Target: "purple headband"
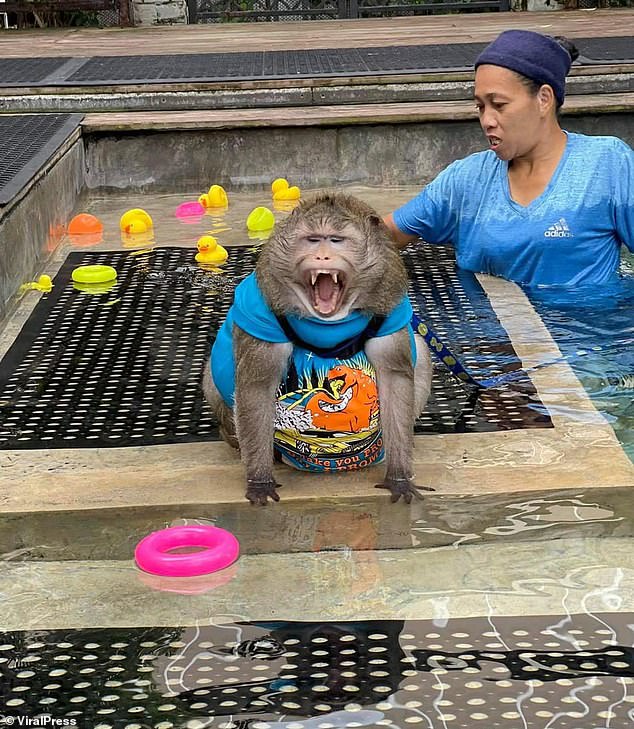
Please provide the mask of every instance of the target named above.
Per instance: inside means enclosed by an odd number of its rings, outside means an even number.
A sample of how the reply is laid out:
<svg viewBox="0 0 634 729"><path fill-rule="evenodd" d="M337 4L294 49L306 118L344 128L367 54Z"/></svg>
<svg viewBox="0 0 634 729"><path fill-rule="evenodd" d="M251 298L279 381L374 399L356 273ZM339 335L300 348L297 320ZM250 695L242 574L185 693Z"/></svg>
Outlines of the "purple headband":
<svg viewBox="0 0 634 729"><path fill-rule="evenodd" d="M552 38L532 31L520 30L509 30L503 32L480 53L475 62L475 68L484 64L500 66L516 72L540 84L547 84L552 87L559 104L563 103L565 92L565 79L572 62L570 53Z"/></svg>

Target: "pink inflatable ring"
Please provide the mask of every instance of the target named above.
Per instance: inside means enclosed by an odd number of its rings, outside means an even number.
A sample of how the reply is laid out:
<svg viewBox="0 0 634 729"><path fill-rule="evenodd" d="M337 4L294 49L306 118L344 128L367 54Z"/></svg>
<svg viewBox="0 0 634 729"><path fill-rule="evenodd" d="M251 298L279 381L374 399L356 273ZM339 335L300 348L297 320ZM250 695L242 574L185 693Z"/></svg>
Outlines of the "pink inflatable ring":
<svg viewBox="0 0 634 729"><path fill-rule="evenodd" d="M173 577L189 577L216 572L230 565L239 557L239 543L235 536L226 530L214 526L196 525L171 527L151 533L140 541L135 550L135 560L140 569L151 574ZM169 550L202 547L200 551L186 553L170 554Z"/></svg>

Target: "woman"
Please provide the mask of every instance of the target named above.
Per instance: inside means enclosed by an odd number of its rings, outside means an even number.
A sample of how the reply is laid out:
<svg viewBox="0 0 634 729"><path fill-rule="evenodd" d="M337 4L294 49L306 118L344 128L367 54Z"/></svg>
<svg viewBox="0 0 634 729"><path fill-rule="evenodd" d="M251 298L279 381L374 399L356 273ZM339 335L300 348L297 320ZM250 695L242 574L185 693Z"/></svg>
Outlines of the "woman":
<svg viewBox="0 0 634 729"><path fill-rule="evenodd" d="M634 251L634 153L628 145L615 137L594 137L562 131L557 114L564 100L565 77L578 53L572 44L530 31L512 30L504 32L476 58L475 97L480 123L489 143L489 149L452 163L416 197L384 219L396 241L403 246L419 236L430 243L453 243L458 265L466 270L489 273L528 285L593 285L607 282L616 275L622 244Z"/></svg>

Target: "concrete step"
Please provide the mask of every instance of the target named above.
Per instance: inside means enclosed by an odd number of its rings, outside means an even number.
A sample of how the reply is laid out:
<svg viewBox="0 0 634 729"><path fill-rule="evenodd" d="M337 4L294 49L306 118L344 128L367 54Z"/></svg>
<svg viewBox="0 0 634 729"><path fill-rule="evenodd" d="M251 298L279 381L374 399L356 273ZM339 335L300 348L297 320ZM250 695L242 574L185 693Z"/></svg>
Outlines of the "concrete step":
<svg viewBox="0 0 634 729"><path fill-rule="evenodd" d="M433 620L442 626L450 618L578 614L629 611L634 603L634 553L631 539L589 537L513 544L465 545L457 548L363 551L346 550L317 554L242 555L235 564L220 572L195 578L161 578L141 572L133 562L108 560L35 562L19 562L21 554L7 555L0 565L0 593L3 599L2 630L38 630L67 628L206 625L230 621L286 620L290 621Z"/></svg>
<svg viewBox="0 0 634 729"><path fill-rule="evenodd" d="M341 105L322 105L309 107L220 110L162 111L142 111L90 113L85 116L82 123L83 131L89 133L138 131L167 131L266 127L339 126L362 124L386 124L475 120L477 113L472 100L438 100L407 103L372 103ZM562 112L564 116L629 112L634 111L634 91L630 93L604 94L583 94L567 98Z"/></svg>
<svg viewBox="0 0 634 729"><path fill-rule="evenodd" d="M556 363L532 372L532 380L552 419L553 428L502 430L495 432L420 435L415 438L414 464L418 485L436 488L420 501L392 504L387 493L374 487L383 478L382 466L333 475L304 473L282 466L276 470L282 502L258 508L244 500L244 472L237 453L221 442L121 448L0 451L3 492L0 504L0 552L20 551L24 559L71 560L94 559L131 559L136 543L148 533L180 521L214 523L236 534L245 554L304 552L342 548L356 550L397 549L495 541L501 543L568 536L634 535L634 503L631 498L634 466L566 362L556 361L561 355L545 326L521 290L513 284L494 277L478 277L523 366L528 369L545 362ZM13 340L23 318L23 312L4 330L5 343Z"/></svg>
<svg viewBox="0 0 634 729"><path fill-rule="evenodd" d="M473 96L473 72L440 72L431 74L396 74L388 76L267 81L247 81L214 83L182 83L81 87L41 87L0 88L0 111L4 113L49 112L97 112L106 113L142 111L165 111L213 109L278 109L330 105L412 103L427 101L471 100ZM634 64L616 65L576 69L567 81L568 98L579 95L628 94L634 92Z"/></svg>

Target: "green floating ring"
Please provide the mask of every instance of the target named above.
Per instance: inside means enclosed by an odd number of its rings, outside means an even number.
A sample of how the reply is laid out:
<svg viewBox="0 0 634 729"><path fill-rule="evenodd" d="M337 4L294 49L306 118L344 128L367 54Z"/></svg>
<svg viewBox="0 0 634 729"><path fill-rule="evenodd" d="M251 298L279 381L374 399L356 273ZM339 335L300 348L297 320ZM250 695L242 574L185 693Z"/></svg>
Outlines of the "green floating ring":
<svg viewBox="0 0 634 729"><path fill-rule="evenodd" d="M81 284L99 284L116 281L117 276L117 270L111 266L105 265L83 265L74 269L72 273L72 278L73 282Z"/></svg>

